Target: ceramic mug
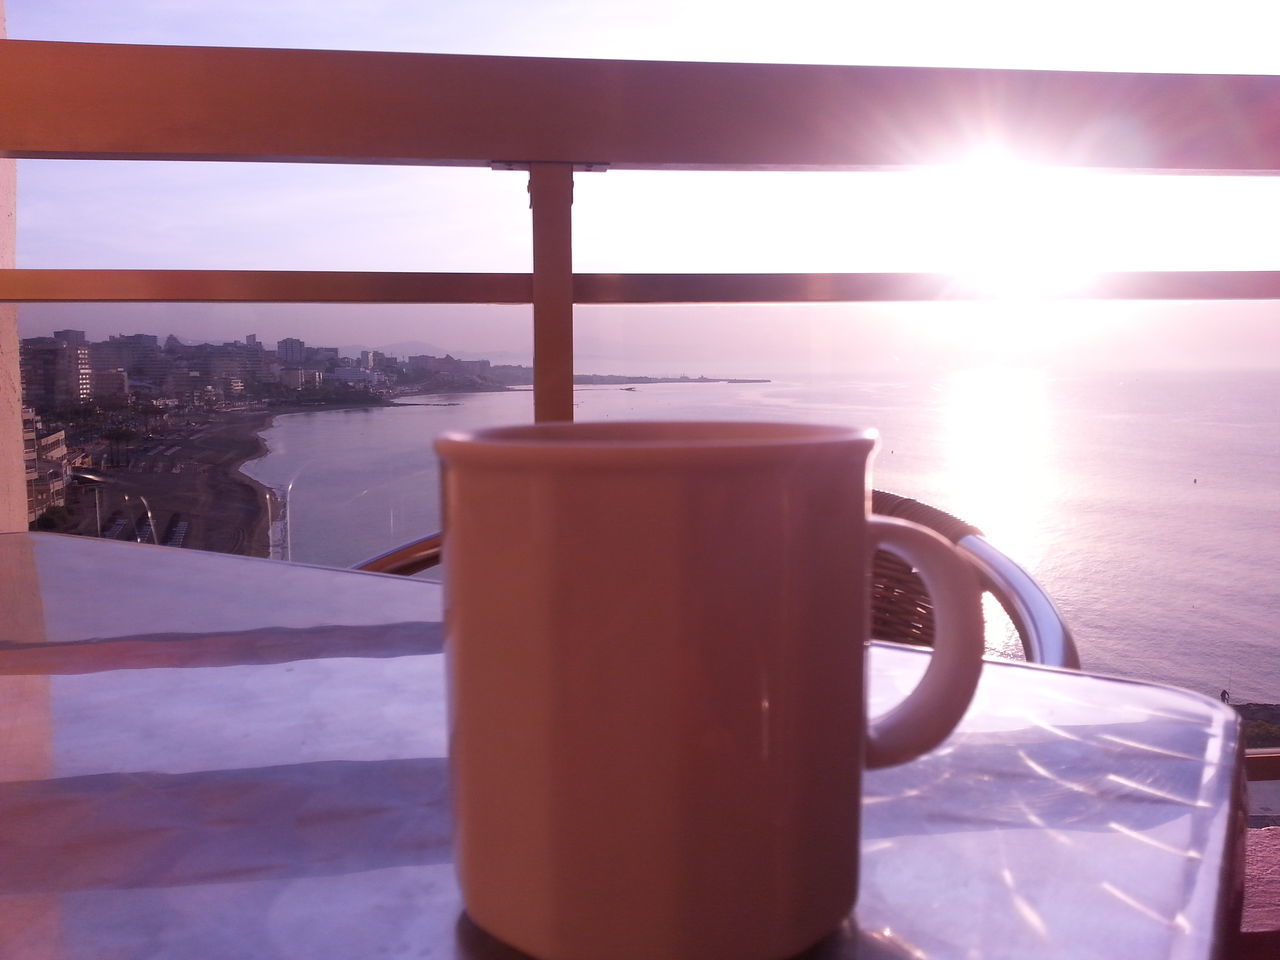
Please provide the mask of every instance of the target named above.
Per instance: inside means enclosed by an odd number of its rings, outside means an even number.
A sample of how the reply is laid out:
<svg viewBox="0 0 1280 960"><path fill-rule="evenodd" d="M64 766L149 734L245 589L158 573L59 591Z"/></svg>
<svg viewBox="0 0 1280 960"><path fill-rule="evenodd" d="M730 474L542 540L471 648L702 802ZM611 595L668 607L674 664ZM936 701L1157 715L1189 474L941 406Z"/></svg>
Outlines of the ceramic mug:
<svg viewBox="0 0 1280 960"><path fill-rule="evenodd" d="M466 909L474 921L501 940L545 960L763 960L794 955L829 934L848 914L856 897L862 769L905 761L941 743L967 709L981 667L982 627L977 579L945 539L906 521L870 516L868 467L876 432L836 426L729 422L555 423L445 434L436 443L444 467L446 642L458 872ZM899 554L919 569L936 606L937 645L920 686L888 715L867 721L864 670L869 624L869 570L877 547Z"/></svg>

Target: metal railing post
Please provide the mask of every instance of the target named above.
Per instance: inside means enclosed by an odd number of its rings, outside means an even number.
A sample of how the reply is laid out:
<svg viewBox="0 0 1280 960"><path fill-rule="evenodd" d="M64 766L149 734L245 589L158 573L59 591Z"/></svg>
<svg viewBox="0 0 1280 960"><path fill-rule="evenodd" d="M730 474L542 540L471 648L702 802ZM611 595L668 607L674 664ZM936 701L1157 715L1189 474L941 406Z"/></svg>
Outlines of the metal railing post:
<svg viewBox="0 0 1280 960"><path fill-rule="evenodd" d="M571 214L573 183L573 165L564 163L531 163L529 183L533 241L532 297L533 305L534 413L536 422L573 419L573 283Z"/></svg>

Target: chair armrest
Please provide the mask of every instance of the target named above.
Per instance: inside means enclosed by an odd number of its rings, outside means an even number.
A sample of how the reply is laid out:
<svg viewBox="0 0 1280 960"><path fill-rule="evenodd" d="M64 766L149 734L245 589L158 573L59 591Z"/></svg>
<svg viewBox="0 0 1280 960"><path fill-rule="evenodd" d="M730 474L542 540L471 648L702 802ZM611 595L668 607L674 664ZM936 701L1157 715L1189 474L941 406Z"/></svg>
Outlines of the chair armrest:
<svg viewBox="0 0 1280 960"><path fill-rule="evenodd" d="M369 572L376 572L407 576L438 565L441 560L443 533L436 533L399 546L354 565L353 569Z"/></svg>
<svg viewBox="0 0 1280 960"><path fill-rule="evenodd" d="M1018 564L993 546L982 535L970 534L957 541L956 547L973 565L985 587L1003 607L1019 634L1028 661L1059 667L1080 669L1079 656L1069 629L1053 602L1037 581Z"/></svg>

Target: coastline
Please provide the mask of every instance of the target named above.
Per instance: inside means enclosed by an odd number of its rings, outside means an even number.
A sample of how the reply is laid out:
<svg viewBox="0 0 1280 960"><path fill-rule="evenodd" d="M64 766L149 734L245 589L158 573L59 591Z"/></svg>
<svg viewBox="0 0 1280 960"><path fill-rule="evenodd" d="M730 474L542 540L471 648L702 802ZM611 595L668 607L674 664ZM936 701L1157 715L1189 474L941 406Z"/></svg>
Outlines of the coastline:
<svg viewBox="0 0 1280 960"><path fill-rule="evenodd" d="M183 425L160 427L164 434L135 441L123 449L113 451L116 464L92 468L102 482L77 486L69 501L70 515L57 532L88 536L107 536L200 550L266 558L272 556L272 527L287 508L276 491L243 471L244 466L270 452L262 434L274 424L276 416L388 406L456 406L457 401L436 398L459 389L444 391L415 390L399 395L416 400L381 402L288 403L274 406L196 414ZM663 383L769 382L749 380L585 376L575 378L575 386ZM494 391L512 390L510 386L495 386Z"/></svg>
<svg viewBox="0 0 1280 960"><path fill-rule="evenodd" d="M129 523L124 536L148 514L162 545L180 525L185 532L180 545L184 548L268 558L270 525L279 506L273 490L241 471L244 465L267 454L268 448L261 434L273 424L276 415L344 409L360 405L291 405L252 410L216 412L206 420L160 439L135 443L129 450L127 464L98 471L106 482L80 489L75 525L61 532L95 536L100 525L107 532L121 517Z"/></svg>
<svg viewBox="0 0 1280 960"><path fill-rule="evenodd" d="M224 526L233 531L235 544L244 548L220 551L263 557L271 556L270 532L272 522L279 519L286 505L280 502L274 490L242 471L245 464L267 455L269 448L261 434L273 426L276 416L365 408L371 406L396 406L401 404L299 404L282 405L263 410L228 413L220 429L199 439L220 452L222 459L211 472L231 503L239 496L239 509L231 511L214 508L217 516L208 526ZM210 546L207 535L188 545L200 549L220 550L217 546ZM242 492L233 490L237 486L253 490L253 506Z"/></svg>
<svg viewBox="0 0 1280 960"><path fill-rule="evenodd" d="M196 473L196 502L186 545L192 548L260 557L269 556L268 535L275 497L268 487L242 472L245 463L266 455L268 448L261 435L273 422L277 411L232 412L222 423L210 427L193 437L192 449L179 452L189 454L206 469Z"/></svg>
<svg viewBox="0 0 1280 960"><path fill-rule="evenodd" d="M224 515L219 521L237 527L238 541L248 546L247 556L272 557L271 530L273 522L280 520L288 506L280 500L275 490L243 472L244 465L268 454L269 448L261 434L273 426L276 416L358 409L422 405L394 402L377 404L349 403L315 404L282 404L263 410L230 413L220 436L205 437L224 448L229 482L249 487L255 491L257 506L254 510L244 509L235 517ZM210 546L198 546L199 549L218 549Z"/></svg>

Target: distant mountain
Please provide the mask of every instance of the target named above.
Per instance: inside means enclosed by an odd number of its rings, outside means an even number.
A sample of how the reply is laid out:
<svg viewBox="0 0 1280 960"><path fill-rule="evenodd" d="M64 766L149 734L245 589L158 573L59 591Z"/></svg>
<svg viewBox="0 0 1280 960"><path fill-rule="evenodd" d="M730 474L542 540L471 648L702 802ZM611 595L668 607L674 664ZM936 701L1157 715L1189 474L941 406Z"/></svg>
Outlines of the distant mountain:
<svg viewBox="0 0 1280 960"><path fill-rule="evenodd" d="M521 365L528 366L532 364L532 355L527 351L502 351L493 350L477 352L462 352L453 354L459 359L486 359L497 365Z"/></svg>
<svg viewBox="0 0 1280 960"><path fill-rule="evenodd" d="M496 364L527 364L532 361L528 352L510 351L473 351L444 348L424 341L404 341L379 346L374 349L389 356L393 356L403 360L410 356L426 355L440 357L451 355L458 359L471 360L486 359ZM343 355L358 356L360 350L370 348L364 347L342 347ZM346 350L355 350L355 354L346 354Z"/></svg>
<svg viewBox="0 0 1280 960"><path fill-rule="evenodd" d="M410 356L422 355L433 356L445 356L449 351L433 344L422 341L401 341L372 348L364 347L342 348L356 350L356 357L361 349L372 349L389 356L393 356L404 359Z"/></svg>

